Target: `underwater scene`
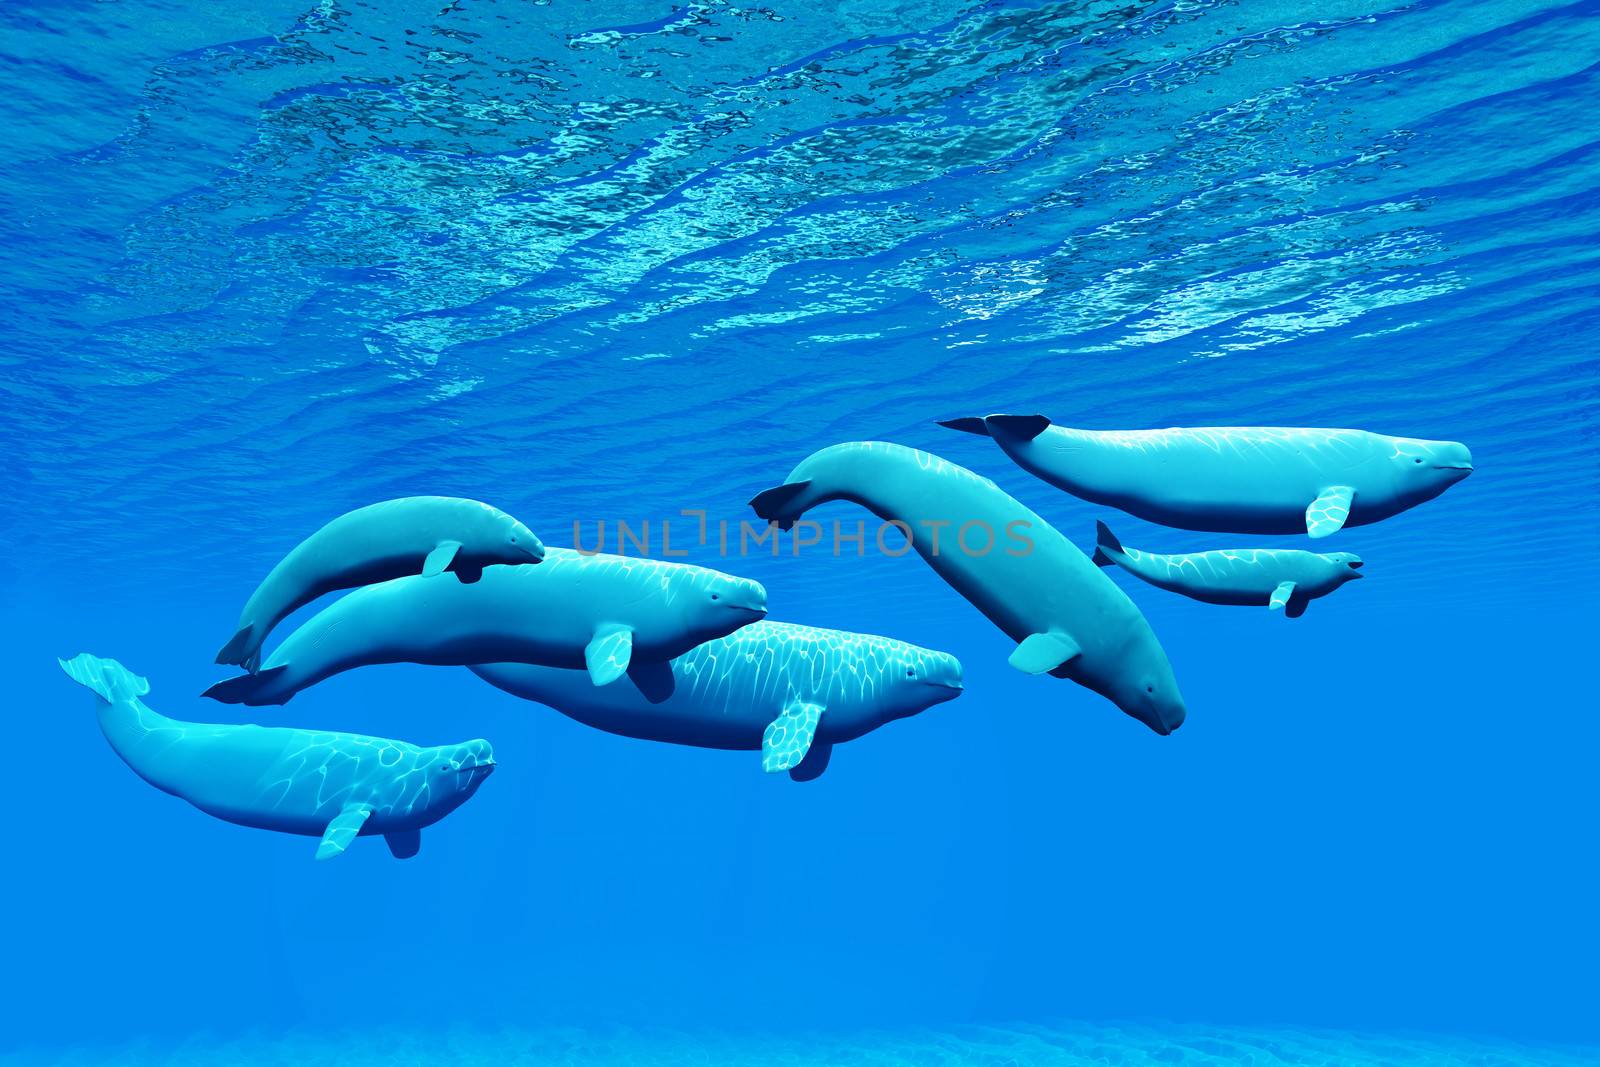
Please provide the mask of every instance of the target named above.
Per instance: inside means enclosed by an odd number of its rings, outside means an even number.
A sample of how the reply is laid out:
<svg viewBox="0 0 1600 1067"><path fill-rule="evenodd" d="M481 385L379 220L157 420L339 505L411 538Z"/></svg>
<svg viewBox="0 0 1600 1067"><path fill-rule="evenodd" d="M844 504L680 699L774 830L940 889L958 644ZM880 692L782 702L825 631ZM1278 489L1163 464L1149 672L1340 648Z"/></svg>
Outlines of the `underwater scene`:
<svg viewBox="0 0 1600 1067"><path fill-rule="evenodd" d="M10 837L0 894L0 1066L125 1064L1548 1065L1600 1064L1600 856L1595 826L1600 465L1600 4L1505 0L235 0L26 0L0 7L0 65L12 118L0 150L0 525Z"/></svg>

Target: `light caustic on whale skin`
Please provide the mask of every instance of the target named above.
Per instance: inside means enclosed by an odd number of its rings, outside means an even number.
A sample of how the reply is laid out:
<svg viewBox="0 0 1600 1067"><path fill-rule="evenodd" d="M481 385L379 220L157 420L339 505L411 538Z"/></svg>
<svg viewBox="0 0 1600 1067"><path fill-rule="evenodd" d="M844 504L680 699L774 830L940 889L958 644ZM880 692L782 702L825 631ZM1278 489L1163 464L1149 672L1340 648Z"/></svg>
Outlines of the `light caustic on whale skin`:
<svg viewBox="0 0 1600 1067"><path fill-rule="evenodd" d="M292 549L272 570L251 595L240 614L236 633L217 655L216 663L240 665L253 673L259 668L261 646L273 628L295 610L330 592L362 586L413 574L431 575L450 570L465 582L476 581L487 564L539 563L545 556L544 545L524 524L496 508L472 499L415 495L358 508L332 520Z"/></svg>
<svg viewBox="0 0 1600 1067"><path fill-rule="evenodd" d="M1373 524L1433 499L1473 472L1471 453L1462 443L1387 436L1362 430L1270 427L1208 427L1149 430L1093 431L1054 426L1044 415L995 415L947 420L940 425L990 438L1023 469L1075 496L1175 528L1232 533L1331 535L1343 527Z"/></svg>
<svg viewBox="0 0 1600 1067"><path fill-rule="evenodd" d="M589 684L580 672L522 664L487 664L471 667L476 674L508 693L547 705L586 725L624 736L706 748L763 751L763 770L788 772L797 781L814 779L827 767L833 746L961 695L962 665L952 656L888 638L762 620L698 646L669 662L657 676L600 688Z"/></svg>
<svg viewBox="0 0 1600 1067"><path fill-rule="evenodd" d="M819 450L797 465L783 484L758 494L750 503L759 517L782 524L794 522L811 509L834 500L853 501L884 519L900 519L913 531L932 520L958 525L979 519L995 530L1025 522L1034 548L1024 555L933 553L927 538L913 537L913 547L935 571L1018 644L1009 661L1023 672L1068 678L1104 696L1158 733L1168 734L1184 721L1184 704L1166 654L1141 613L1124 592L1063 535L991 481L935 455L887 442L848 442Z"/></svg>
<svg viewBox="0 0 1600 1067"><path fill-rule="evenodd" d="M322 838L315 856L321 860L342 854L356 836L382 835L397 859L417 854L422 829L440 820L469 799L495 768L491 745L483 739L436 747L422 747L383 738L316 730L184 722L160 715L141 702L150 685L117 662L85 653L59 663L68 676L96 693L100 727L113 749L143 780L217 818L243 826Z"/></svg>
<svg viewBox="0 0 1600 1067"><path fill-rule="evenodd" d="M635 667L662 662L704 641L722 636L766 615L766 593L759 583L698 566L632 557L581 554L568 549L549 549L540 566L488 566L479 581L466 585L447 575L406 577L360 588L317 613L277 647L259 672L216 683L204 694L227 703L284 704L300 691L328 677L359 666L401 662L456 666L505 661L587 669L594 685L608 685Z"/></svg>
<svg viewBox="0 0 1600 1067"><path fill-rule="evenodd" d="M1232 549L1170 555L1125 548L1104 522L1097 523L1097 543L1093 561L1102 566L1118 566L1149 584L1208 603L1227 605L1266 606L1293 618L1303 614L1309 601L1330 594L1348 582L1362 578L1363 560L1350 553L1317 554L1302 550Z"/></svg>

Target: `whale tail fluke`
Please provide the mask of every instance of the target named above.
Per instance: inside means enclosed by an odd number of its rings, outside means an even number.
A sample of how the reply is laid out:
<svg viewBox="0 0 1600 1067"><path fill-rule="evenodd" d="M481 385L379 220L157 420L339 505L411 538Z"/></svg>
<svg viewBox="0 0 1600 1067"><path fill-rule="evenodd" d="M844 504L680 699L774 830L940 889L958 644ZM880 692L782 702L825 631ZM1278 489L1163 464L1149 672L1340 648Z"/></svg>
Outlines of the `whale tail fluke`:
<svg viewBox="0 0 1600 1067"><path fill-rule="evenodd" d="M996 414L985 417L967 417L938 421L941 426L959 431L990 437L1003 436L1030 442L1051 425L1049 418L1040 414L1022 415Z"/></svg>
<svg viewBox="0 0 1600 1067"><path fill-rule="evenodd" d="M998 414L989 416L984 420L992 436L1003 435L1030 442L1051 425L1049 418L1041 414L1021 415Z"/></svg>
<svg viewBox="0 0 1600 1067"><path fill-rule="evenodd" d="M223 703L256 706L284 704L290 698L268 695L273 680L287 668L288 664L282 664L251 674L246 674L216 683L203 692L202 696L209 697Z"/></svg>
<svg viewBox="0 0 1600 1067"><path fill-rule="evenodd" d="M241 627L216 655L215 663L240 666L252 674L258 673L260 662L260 650L259 643L255 638L255 626L253 622Z"/></svg>
<svg viewBox="0 0 1600 1067"><path fill-rule="evenodd" d="M101 658L85 652L68 660L58 660L59 665L73 679L93 691L106 703L125 702L149 693L149 684L146 679L133 673L115 660Z"/></svg>
<svg viewBox="0 0 1600 1067"><path fill-rule="evenodd" d="M1122 554L1124 550L1118 538L1103 521L1096 521L1096 547L1091 561L1102 567L1115 565L1116 561L1110 553Z"/></svg>
<svg viewBox="0 0 1600 1067"><path fill-rule="evenodd" d="M937 424L943 427L981 436L989 436L989 431L983 419L978 417L963 417L946 420L940 420Z"/></svg>
<svg viewBox="0 0 1600 1067"><path fill-rule="evenodd" d="M810 479L776 486L759 493L748 502L759 518L769 522L776 522L780 529L787 530L792 528L797 516L788 514L788 507L794 500L798 496L811 485Z"/></svg>

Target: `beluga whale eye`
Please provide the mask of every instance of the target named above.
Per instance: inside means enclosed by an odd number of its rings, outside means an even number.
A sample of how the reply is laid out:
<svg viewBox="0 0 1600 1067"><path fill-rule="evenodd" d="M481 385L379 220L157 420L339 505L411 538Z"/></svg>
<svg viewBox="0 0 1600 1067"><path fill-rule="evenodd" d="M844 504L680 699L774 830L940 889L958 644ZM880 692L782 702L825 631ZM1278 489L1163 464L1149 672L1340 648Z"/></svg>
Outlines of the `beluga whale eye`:
<svg viewBox="0 0 1600 1067"><path fill-rule="evenodd" d="M715 601L720 599L720 594L713 592L710 595L711 600Z"/></svg>

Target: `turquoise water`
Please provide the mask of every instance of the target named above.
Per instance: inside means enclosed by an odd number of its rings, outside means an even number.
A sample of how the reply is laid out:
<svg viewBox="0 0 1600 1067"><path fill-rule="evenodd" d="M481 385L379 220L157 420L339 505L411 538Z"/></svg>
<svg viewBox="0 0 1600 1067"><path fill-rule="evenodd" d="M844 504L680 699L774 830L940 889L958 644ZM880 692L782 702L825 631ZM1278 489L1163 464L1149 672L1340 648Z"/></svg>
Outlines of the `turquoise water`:
<svg viewBox="0 0 1600 1067"><path fill-rule="evenodd" d="M415 1062L1551 1063L1597 1060L1594 602L1600 590L1600 249L1600 5L1507 2L1163 3L288 2L213 4L61 1L0 9L0 60L11 121L0 149L0 500L10 765L0 792L11 818L0 1043L19 1062L360 1062L391 1048ZM490 500L557 547L648 521L692 561L763 582L775 620L877 633L960 657L966 693L842 747L815 783L761 774L759 757L603 735L452 669L383 665L330 678L282 708L230 708L197 695L230 672L211 663L256 582L302 537L350 507L421 492ZM746 502L819 447L852 439L888 439L934 452L994 480L1088 551L1098 519L1147 552L1297 546L1360 554L1367 575L1290 621L1261 609L1203 605L1113 574L1161 638L1189 707L1183 729L1160 738L1088 690L1007 667L1013 644L915 558L821 548L721 552L697 527L753 518ZM994 411L1036 412L1089 429L1208 425L1349 426L1469 444L1476 473L1420 509L1319 542L1173 531L1077 500L1027 475L988 442L934 422ZM174 717L351 731L433 745L489 737L500 769L404 863L365 838L334 862L313 863L314 840L226 826L141 783L115 758L55 656L113 656L151 681L150 706ZM812 516L852 526L867 515L841 502Z"/></svg>

